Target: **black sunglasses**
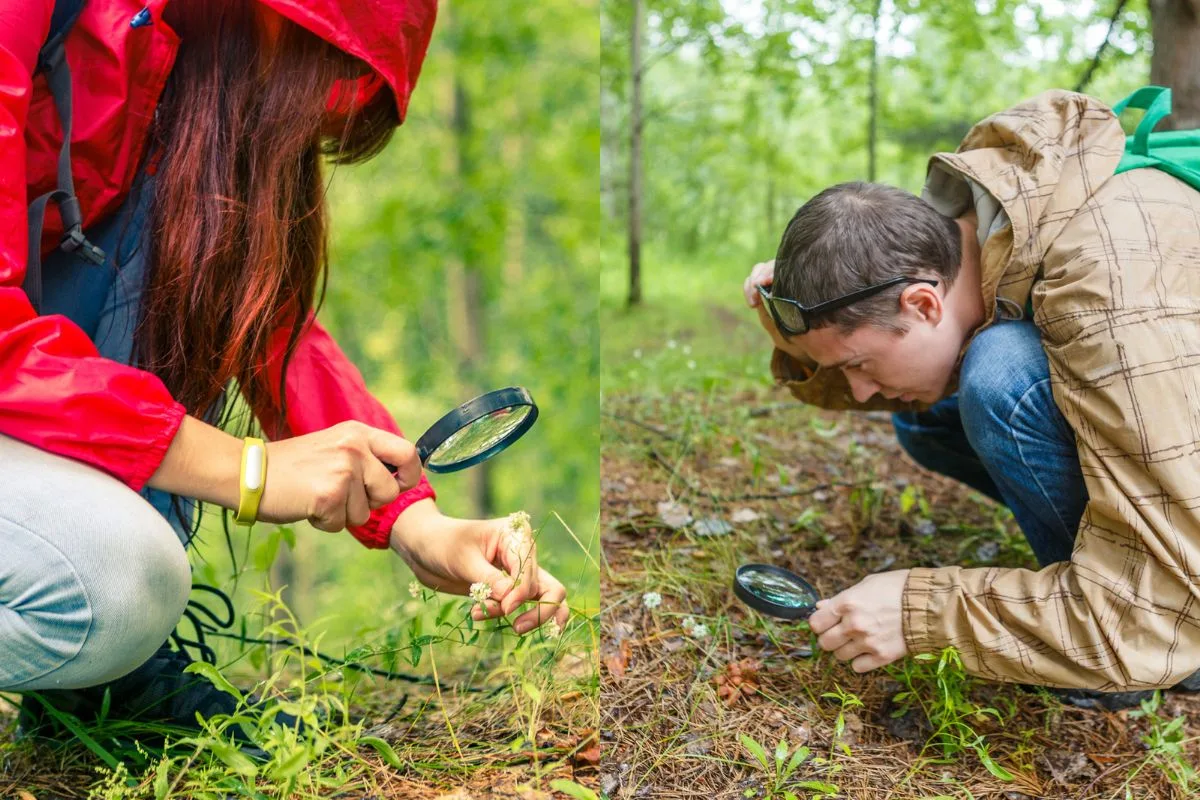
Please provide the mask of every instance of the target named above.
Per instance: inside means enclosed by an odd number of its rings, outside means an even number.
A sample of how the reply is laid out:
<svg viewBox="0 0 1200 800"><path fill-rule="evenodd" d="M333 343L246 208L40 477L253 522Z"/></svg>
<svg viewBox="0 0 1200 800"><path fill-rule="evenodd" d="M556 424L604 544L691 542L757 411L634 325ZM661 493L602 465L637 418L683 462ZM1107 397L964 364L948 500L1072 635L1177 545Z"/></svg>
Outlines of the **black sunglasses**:
<svg viewBox="0 0 1200 800"><path fill-rule="evenodd" d="M776 326L785 337L806 334L811 328L811 319L834 310L840 309L878 293L885 289L899 284L926 283L932 286L938 286L937 280L899 276L878 284L861 289L836 298L807 307L794 300L775 296L770 293L764 285L757 286L760 297L768 310Z"/></svg>

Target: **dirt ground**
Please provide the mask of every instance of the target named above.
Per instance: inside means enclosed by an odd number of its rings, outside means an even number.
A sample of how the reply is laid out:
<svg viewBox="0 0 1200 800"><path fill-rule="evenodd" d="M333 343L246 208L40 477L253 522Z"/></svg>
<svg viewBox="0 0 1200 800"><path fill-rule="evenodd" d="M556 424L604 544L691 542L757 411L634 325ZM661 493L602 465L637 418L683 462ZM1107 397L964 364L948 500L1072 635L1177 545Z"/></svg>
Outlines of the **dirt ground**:
<svg viewBox="0 0 1200 800"><path fill-rule="evenodd" d="M611 798L677 798L812 797L834 788L845 798L1176 798L1194 793L1200 697L1167 693L1153 716L1065 707L1047 693L970 679L967 694L976 707L997 711L966 720L985 740L992 759L1013 778L1001 781L970 748L945 759L940 748L926 745L932 727L920 709L905 711L893 698L904 688L895 669L860 674L816 649L808 626L767 620L738 603L729 586L738 563L771 562L806 575L826 597L873 571L940 564L1036 566L1009 512L952 481L922 470L901 453L886 414L841 414L800 407L778 390L764 388L722 397L722 391L681 390L655 399L606 394L602 464L603 585L601 787ZM803 744L810 752L788 780L780 781L770 757L781 739L791 752ZM758 764L740 738L743 734L763 745L769 769ZM862 704L822 696L839 690L855 696ZM936 686L928 680L922 690L935 695ZM694 635L697 621L708 635Z"/></svg>

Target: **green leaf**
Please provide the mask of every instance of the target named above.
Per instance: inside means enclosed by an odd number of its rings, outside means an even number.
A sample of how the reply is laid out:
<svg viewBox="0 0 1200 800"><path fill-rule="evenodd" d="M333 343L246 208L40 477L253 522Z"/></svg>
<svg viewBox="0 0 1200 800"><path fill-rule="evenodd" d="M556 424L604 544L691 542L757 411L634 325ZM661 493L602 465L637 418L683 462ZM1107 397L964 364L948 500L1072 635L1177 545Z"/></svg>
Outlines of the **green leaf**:
<svg viewBox="0 0 1200 800"><path fill-rule="evenodd" d="M810 752L809 748L805 746L801 746L795 751L782 776L786 780L799 766L809 756Z"/></svg>
<svg viewBox="0 0 1200 800"><path fill-rule="evenodd" d="M770 771L768 755L761 744L745 734L740 734L740 740L743 745L760 764L765 771Z"/></svg>
<svg viewBox="0 0 1200 800"><path fill-rule="evenodd" d="M774 753L777 770L782 770L784 762L788 755L789 749L787 745L786 739L781 739L776 748Z"/></svg>
<svg viewBox="0 0 1200 800"><path fill-rule="evenodd" d="M837 794L840 790L838 786L819 781L802 781L795 784L796 787L827 794Z"/></svg>
<svg viewBox="0 0 1200 800"><path fill-rule="evenodd" d="M243 700L241 692L235 687L212 665L202 661L190 663L183 672L198 674L204 677L218 689L231 695L239 701Z"/></svg>
<svg viewBox="0 0 1200 800"><path fill-rule="evenodd" d="M173 759L169 757L165 757L156 765L153 786L155 800L165 800L170 787L169 780L169 770Z"/></svg>
<svg viewBox="0 0 1200 800"><path fill-rule="evenodd" d="M980 744L975 747L976 752L985 768L994 776L1004 781L1012 781L1014 776L994 761L988 752L985 745Z"/></svg>
<svg viewBox="0 0 1200 800"><path fill-rule="evenodd" d="M208 749L229 768L236 773L248 777L253 777L258 774L258 769L251 759L244 754L235 746L219 740L213 739L208 742Z"/></svg>
<svg viewBox="0 0 1200 800"><path fill-rule="evenodd" d="M296 775L307 765L310 760L311 755L308 748L303 746L298 748L289 756L281 761L272 771L272 777L276 779L285 779L290 778Z"/></svg>
<svg viewBox="0 0 1200 800"><path fill-rule="evenodd" d="M533 684L525 681L522 686L524 692L536 704L541 704L543 696L541 690Z"/></svg>
<svg viewBox="0 0 1200 800"><path fill-rule="evenodd" d="M592 790L569 780L563 779L556 779L550 782L550 787L556 791L561 792L577 800L599 800L599 796Z"/></svg>
<svg viewBox="0 0 1200 800"><path fill-rule="evenodd" d="M390 744L385 740L381 738L372 736L363 736L358 739L358 745L366 745L374 748L387 764L395 769L400 770L404 769L404 765L399 758Z"/></svg>

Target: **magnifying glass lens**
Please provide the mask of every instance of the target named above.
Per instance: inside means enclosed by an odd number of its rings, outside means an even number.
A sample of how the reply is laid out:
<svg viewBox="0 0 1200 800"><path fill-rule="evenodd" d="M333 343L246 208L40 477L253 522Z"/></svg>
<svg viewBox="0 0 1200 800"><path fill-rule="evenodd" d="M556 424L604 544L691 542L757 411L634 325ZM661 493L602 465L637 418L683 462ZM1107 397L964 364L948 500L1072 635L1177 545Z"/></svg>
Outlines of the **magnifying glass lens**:
<svg viewBox="0 0 1200 800"><path fill-rule="evenodd" d="M734 587L737 595L750 606L764 613L784 619L805 619L814 611L819 595L810 584L798 575L782 568L763 564L750 564L739 567L736 573Z"/></svg>
<svg viewBox="0 0 1200 800"><path fill-rule="evenodd" d="M521 405L499 409L477 419L453 433L431 453L425 465L434 469L451 466L467 461L505 441L532 411L533 406Z"/></svg>

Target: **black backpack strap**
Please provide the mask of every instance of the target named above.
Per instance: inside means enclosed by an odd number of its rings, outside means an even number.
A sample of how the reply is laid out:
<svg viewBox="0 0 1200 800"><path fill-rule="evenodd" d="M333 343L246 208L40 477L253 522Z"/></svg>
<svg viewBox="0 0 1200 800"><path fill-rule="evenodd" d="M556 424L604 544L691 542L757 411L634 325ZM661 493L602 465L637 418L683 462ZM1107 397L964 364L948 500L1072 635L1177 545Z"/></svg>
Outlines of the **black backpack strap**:
<svg viewBox="0 0 1200 800"><path fill-rule="evenodd" d="M29 230L28 257L24 288L35 309L40 307L42 290L40 249L46 208L51 200L57 204L64 228L64 235L59 247L67 252L79 252L80 256L97 265L104 263L105 253L87 240L82 231L82 215L74 189L71 171L70 144L72 125L72 85L65 52L66 35L82 10L85 0L58 0L53 11L50 34L40 52L36 71L44 72L60 119L63 137L58 160L56 188L33 201L29 208L28 222Z"/></svg>

